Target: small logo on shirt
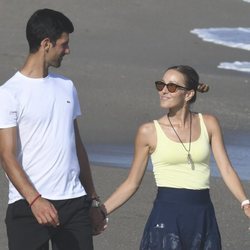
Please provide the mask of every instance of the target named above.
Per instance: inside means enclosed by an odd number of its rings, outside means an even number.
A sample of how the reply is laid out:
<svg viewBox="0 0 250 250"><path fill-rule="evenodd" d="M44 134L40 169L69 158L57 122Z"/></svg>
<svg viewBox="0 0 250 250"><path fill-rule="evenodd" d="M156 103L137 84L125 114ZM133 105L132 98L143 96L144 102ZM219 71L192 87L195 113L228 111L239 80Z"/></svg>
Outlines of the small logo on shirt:
<svg viewBox="0 0 250 250"><path fill-rule="evenodd" d="M67 103L70 103L69 99L68 101L67 99Z"/></svg>

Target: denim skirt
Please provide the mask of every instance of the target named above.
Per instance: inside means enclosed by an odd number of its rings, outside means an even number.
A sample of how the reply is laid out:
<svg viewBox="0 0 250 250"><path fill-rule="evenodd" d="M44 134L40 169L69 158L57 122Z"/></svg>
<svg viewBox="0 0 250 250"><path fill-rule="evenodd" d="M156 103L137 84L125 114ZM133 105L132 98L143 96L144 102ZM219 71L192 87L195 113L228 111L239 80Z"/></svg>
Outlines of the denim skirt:
<svg viewBox="0 0 250 250"><path fill-rule="evenodd" d="M213 205L210 198L209 189L199 190L180 189L172 188L159 187L157 195L150 215L146 224L140 246L140 250L221 250L221 239L216 219Z"/></svg>

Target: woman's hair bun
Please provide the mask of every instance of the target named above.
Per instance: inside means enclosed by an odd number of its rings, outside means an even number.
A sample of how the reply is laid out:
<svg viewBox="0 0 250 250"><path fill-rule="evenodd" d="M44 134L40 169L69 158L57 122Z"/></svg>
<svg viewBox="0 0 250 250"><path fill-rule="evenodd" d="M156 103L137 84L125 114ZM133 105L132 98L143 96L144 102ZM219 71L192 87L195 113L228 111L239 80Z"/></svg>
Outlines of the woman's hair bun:
<svg viewBox="0 0 250 250"><path fill-rule="evenodd" d="M209 85L208 85L204 83L199 83L197 87L197 91L201 93L204 93L209 91Z"/></svg>

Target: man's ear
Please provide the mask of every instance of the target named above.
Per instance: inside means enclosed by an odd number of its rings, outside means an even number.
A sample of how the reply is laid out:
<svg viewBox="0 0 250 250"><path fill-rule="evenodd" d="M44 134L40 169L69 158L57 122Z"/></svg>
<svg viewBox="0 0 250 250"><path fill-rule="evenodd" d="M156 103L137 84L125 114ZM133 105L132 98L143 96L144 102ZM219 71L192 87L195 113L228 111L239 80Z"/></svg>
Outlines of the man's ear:
<svg viewBox="0 0 250 250"><path fill-rule="evenodd" d="M41 43L41 47L47 52L48 52L51 46L51 43L49 38L46 38L42 40Z"/></svg>

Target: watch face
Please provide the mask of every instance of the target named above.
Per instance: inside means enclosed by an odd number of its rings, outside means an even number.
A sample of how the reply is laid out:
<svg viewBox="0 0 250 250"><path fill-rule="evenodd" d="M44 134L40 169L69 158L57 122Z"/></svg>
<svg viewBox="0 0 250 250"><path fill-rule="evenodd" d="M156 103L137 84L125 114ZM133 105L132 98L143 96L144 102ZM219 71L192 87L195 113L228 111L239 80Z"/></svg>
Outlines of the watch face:
<svg viewBox="0 0 250 250"><path fill-rule="evenodd" d="M100 202L96 200L93 200L92 203L92 207L99 207L100 206Z"/></svg>

